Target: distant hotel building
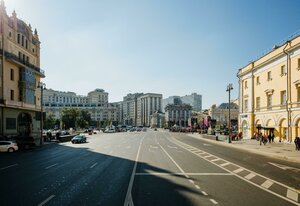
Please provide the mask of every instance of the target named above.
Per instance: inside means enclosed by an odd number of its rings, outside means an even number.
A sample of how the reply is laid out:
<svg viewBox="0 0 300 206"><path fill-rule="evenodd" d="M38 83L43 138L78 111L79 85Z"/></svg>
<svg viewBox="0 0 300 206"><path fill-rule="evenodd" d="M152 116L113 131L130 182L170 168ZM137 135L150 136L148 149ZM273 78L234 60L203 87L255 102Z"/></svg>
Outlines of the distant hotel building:
<svg viewBox="0 0 300 206"><path fill-rule="evenodd" d="M251 138L255 132L260 132L268 134L274 134L277 139L283 141L293 141L295 137L300 135L300 36L298 35L281 45L275 46L273 50L242 68L238 71L239 83L239 100L240 106L239 125L245 139Z"/></svg>
<svg viewBox="0 0 300 206"><path fill-rule="evenodd" d="M177 96L171 96L165 99L164 98L162 102L163 106L163 111L167 105L170 104L174 104L176 100L177 102L179 98L180 99L182 103L188 104L192 106L192 110L198 112L202 110L202 95L200 95L196 93L192 93L191 95L186 95L181 97Z"/></svg>
<svg viewBox="0 0 300 206"><path fill-rule="evenodd" d="M185 127L189 126L188 123L192 113L192 106L188 104L184 104L178 103L176 104L168 104L165 108L165 113L166 125L169 127L176 125L176 126Z"/></svg>
<svg viewBox="0 0 300 206"><path fill-rule="evenodd" d="M28 26L24 21L17 18L15 10L10 17L7 15L4 1L1 1L0 6L1 44L0 57L1 55L0 77L1 81L0 86L0 120L1 122L0 127L1 135L10 136L17 136L26 137L30 136L34 138L36 144L42 143L41 138L41 123L40 119L41 103L41 90L39 87L39 83L44 76L44 71L40 69L40 40L36 28L33 33L30 23Z"/></svg>
<svg viewBox="0 0 300 206"><path fill-rule="evenodd" d="M67 92L57 91L49 89L44 90L43 100L44 110L47 112L52 112L58 120L61 116L61 112L63 108L79 108L88 111L91 115L93 121L101 124L105 121L109 120L116 126L119 122L119 103L108 103L108 93L101 89L96 89L93 91L89 92L87 96L76 95L76 93L72 92Z"/></svg>

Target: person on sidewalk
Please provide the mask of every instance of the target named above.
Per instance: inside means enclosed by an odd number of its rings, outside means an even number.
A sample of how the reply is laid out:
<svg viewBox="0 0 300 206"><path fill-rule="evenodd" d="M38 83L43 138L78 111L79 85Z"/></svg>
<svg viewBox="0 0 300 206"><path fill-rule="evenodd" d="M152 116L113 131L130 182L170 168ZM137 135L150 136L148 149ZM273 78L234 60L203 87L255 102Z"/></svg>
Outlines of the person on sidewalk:
<svg viewBox="0 0 300 206"><path fill-rule="evenodd" d="M269 134L268 137L268 142L271 143L271 134Z"/></svg>
<svg viewBox="0 0 300 206"><path fill-rule="evenodd" d="M299 151L300 149L300 138L297 136L294 141L296 149L297 150Z"/></svg>
<svg viewBox="0 0 300 206"><path fill-rule="evenodd" d="M274 137L275 139L274 133L272 133L271 138L272 143L274 143Z"/></svg>
<svg viewBox="0 0 300 206"><path fill-rule="evenodd" d="M265 134L263 137L263 141L264 147L268 141L268 136Z"/></svg>

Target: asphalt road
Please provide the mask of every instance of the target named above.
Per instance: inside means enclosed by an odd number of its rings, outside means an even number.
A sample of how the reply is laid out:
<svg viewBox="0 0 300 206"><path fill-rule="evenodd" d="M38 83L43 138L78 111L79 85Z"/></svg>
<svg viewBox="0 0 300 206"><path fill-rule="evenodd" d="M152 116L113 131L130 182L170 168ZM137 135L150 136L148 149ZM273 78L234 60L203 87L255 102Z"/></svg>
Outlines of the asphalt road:
<svg viewBox="0 0 300 206"><path fill-rule="evenodd" d="M148 132L119 133L111 134L99 134L88 137L88 143L74 145L69 142L49 145L27 151L22 151L12 154L0 153L0 175L1 179L0 196L0 205L106 205L110 206L119 205L182 205L186 206L193 205L252 205L300 205L299 188L299 170L283 170L274 166L270 163L282 164L300 168L300 165L252 154L238 150L213 144L181 134L148 130Z"/></svg>

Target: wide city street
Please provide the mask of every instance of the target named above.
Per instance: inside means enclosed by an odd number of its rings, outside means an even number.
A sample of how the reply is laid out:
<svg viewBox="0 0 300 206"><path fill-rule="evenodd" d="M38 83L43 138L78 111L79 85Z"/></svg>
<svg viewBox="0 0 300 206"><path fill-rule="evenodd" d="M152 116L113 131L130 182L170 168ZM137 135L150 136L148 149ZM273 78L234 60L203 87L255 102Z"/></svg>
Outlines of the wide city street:
<svg viewBox="0 0 300 206"><path fill-rule="evenodd" d="M300 164L265 157L208 142L188 135L181 133L173 133L163 130L155 131L149 128L147 132L101 133L87 136L88 143L74 144L67 142L58 144L54 143L30 150L13 153L0 153L1 196L0 205L106 205L110 206L129 205L139 205L143 206L164 205L172 206L221 205L229 206L236 205L250 206L257 205L268 205L277 206L300 205L299 191L300 187ZM273 165L278 164L284 165L299 169L283 170Z"/></svg>

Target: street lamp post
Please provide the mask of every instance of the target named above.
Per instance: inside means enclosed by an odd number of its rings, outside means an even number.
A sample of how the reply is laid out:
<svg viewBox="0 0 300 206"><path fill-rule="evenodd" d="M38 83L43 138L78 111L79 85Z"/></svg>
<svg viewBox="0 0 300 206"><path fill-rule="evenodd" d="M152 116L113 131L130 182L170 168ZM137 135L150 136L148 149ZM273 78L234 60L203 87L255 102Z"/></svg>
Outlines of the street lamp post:
<svg viewBox="0 0 300 206"><path fill-rule="evenodd" d="M230 94L232 89L233 91L233 87L231 83L227 85L227 90L226 90L229 94L229 104L228 108L229 112L228 117L229 121L228 119L228 127L229 131L228 129L229 132L228 143L231 143L231 124L230 109Z"/></svg>
<svg viewBox="0 0 300 206"><path fill-rule="evenodd" d="M43 91L46 87L46 84L42 82L39 82L38 84L38 88L42 89L41 90L41 95L40 99L41 107L41 112L40 127L40 134L41 136L40 141L40 145L43 145L44 141L43 140L43 121L44 123L43 114Z"/></svg>

